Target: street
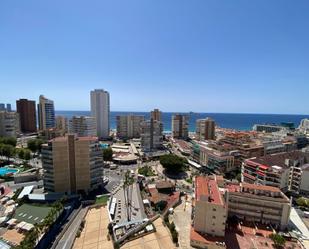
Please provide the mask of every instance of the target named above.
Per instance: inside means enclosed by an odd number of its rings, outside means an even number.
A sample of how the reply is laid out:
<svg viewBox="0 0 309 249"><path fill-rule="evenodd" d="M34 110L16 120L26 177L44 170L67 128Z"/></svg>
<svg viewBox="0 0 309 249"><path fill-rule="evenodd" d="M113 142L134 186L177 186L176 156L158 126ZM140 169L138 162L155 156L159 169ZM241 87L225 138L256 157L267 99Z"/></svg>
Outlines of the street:
<svg viewBox="0 0 309 249"><path fill-rule="evenodd" d="M107 192L111 192L123 181L126 171L131 170L137 171L136 170L138 166L137 164L132 164L134 165L118 165L118 168L113 170L106 168L104 168L103 175L109 178L109 182L105 185L105 188Z"/></svg>
<svg viewBox="0 0 309 249"><path fill-rule="evenodd" d="M179 247L182 249L192 249L194 248L190 246L190 242L191 214L192 209L191 204L191 197L188 196L187 202L186 200L185 202L185 197L182 197L182 203L174 209L174 214L170 215L170 219L175 222L176 230L178 231L179 235Z"/></svg>
<svg viewBox="0 0 309 249"><path fill-rule="evenodd" d="M83 219L83 218L87 212L88 209L86 208L82 208L76 216L58 243L55 248L58 249L71 249L73 245L76 235L77 232L79 228L80 224Z"/></svg>

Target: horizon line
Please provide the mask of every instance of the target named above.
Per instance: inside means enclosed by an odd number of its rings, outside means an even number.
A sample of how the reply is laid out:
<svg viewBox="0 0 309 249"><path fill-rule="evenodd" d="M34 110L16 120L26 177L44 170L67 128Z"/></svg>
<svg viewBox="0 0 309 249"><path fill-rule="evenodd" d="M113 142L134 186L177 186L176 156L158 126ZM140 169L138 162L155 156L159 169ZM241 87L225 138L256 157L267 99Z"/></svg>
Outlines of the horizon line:
<svg viewBox="0 0 309 249"><path fill-rule="evenodd" d="M242 114L261 115L281 115L302 116L309 116L309 114L302 114L298 113L294 114L290 113L262 113L256 112L258 113L242 112L207 112L189 111L185 111L187 112L181 111L162 111L160 108L159 110L163 113L171 113L188 114L192 113L203 114ZM126 111L112 110L109 112L117 112L136 113L149 113L152 111ZM89 110L55 110L55 112L92 112Z"/></svg>

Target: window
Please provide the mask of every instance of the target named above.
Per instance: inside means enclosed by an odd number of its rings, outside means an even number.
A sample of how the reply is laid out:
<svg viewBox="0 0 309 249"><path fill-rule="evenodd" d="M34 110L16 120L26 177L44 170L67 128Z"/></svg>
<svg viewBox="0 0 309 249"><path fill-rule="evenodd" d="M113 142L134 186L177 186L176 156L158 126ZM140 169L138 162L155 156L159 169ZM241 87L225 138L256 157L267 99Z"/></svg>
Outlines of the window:
<svg viewBox="0 0 309 249"><path fill-rule="evenodd" d="M212 216L213 219L216 219L216 216Z"/></svg>
<svg viewBox="0 0 309 249"><path fill-rule="evenodd" d="M213 208L213 211L216 211L216 208Z"/></svg>

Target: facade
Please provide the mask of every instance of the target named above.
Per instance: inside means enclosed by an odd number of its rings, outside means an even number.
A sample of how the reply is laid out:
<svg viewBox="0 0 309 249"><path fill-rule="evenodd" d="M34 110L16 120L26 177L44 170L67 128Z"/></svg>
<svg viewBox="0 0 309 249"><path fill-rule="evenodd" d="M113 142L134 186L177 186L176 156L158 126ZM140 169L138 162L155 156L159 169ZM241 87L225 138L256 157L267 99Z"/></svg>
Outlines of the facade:
<svg viewBox="0 0 309 249"><path fill-rule="evenodd" d="M309 119L302 119L298 128L300 131L306 134L309 133Z"/></svg>
<svg viewBox="0 0 309 249"><path fill-rule="evenodd" d="M36 114L35 101L26 99L20 99L16 101L16 108L20 118L20 126L21 132L26 133L36 132L37 131L36 120Z"/></svg>
<svg viewBox="0 0 309 249"><path fill-rule="evenodd" d="M162 122L162 113L159 109L155 109L152 111L151 112L150 118L156 121Z"/></svg>
<svg viewBox="0 0 309 249"><path fill-rule="evenodd" d="M42 163L44 171L44 189L49 192L76 193L83 191L87 192L91 190L95 189L101 185L103 181L103 155L96 137L77 137L74 135L67 135L64 137L59 137L52 140L42 146Z"/></svg>
<svg viewBox="0 0 309 249"><path fill-rule="evenodd" d="M117 127L117 137L124 139L138 138L140 137L141 129L141 124L144 120L144 116L138 115L126 115L124 116L118 116L116 117Z"/></svg>
<svg viewBox="0 0 309 249"><path fill-rule="evenodd" d="M64 134L68 132L68 119L64 116L56 116L56 130L60 131L60 133L64 135Z"/></svg>
<svg viewBox="0 0 309 249"><path fill-rule="evenodd" d="M210 118L205 118L207 119L200 119L196 120L196 139L201 140L215 140L215 121Z"/></svg>
<svg viewBox="0 0 309 249"><path fill-rule="evenodd" d="M187 115L177 114L172 116L172 136L175 138L179 138L186 139L188 138L189 126L189 116Z"/></svg>
<svg viewBox="0 0 309 249"><path fill-rule="evenodd" d="M290 201L280 190L279 188L267 186L263 186L254 184L241 183L236 185L231 184L231 185L227 187L228 191L226 191L226 201L228 205L228 216L231 217L235 216L239 219L251 222L257 222L263 224L271 225L281 230L284 230L288 224L291 206Z"/></svg>
<svg viewBox="0 0 309 249"><path fill-rule="evenodd" d="M19 114L16 112L14 112L0 111L0 138L1 136L6 137L15 137L19 135L20 131L20 123Z"/></svg>
<svg viewBox="0 0 309 249"><path fill-rule="evenodd" d="M227 218L236 219L240 222L254 222L257 224L264 224L282 230L286 229L289 219L291 207L290 201L278 188L245 183L226 183L222 176L211 175L209 176L197 176L195 183L195 204L193 207L193 224L190 235L190 244L194 247L210 249L217 249L224 248L226 240L225 233Z"/></svg>
<svg viewBox="0 0 309 249"><path fill-rule="evenodd" d="M7 104L5 105L4 103L0 103L0 111L4 111L11 112L12 111L11 104Z"/></svg>
<svg viewBox="0 0 309 249"><path fill-rule="evenodd" d="M262 185L267 186L271 186L280 188L283 192L289 191L296 192L294 193L307 192L309 189L309 184L305 183L308 182L309 178L307 178L307 168L306 164L309 160L308 154L300 151L293 151L289 152L281 153L260 157L248 159L243 162L242 169L242 181L248 183L253 183ZM302 172L305 172L303 176L302 178Z"/></svg>
<svg viewBox="0 0 309 249"><path fill-rule="evenodd" d="M7 104L6 106L6 110L9 112L13 111L12 110L11 104Z"/></svg>
<svg viewBox="0 0 309 249"><path fill-rule="evenodd" d="M256 124L253 126L253 130L255 131L268 133L277 132L282 130L286 128L281 126L269 124Z"/></svg>
<svg viewBox="0 0 309 249"><path fill-rule="evenodd" d="M77 134L77 136L81 137L96 136L97 132L96 127L96 121L94 117L80 116L73 116L69 121L69 132L72 133Z"/></svg>
<svg viewBox="0 0 309 249"><path fill-rule="evenodd" d="M91 114L96 120L96 124L97 136L100 138L108 138L110 134L109 135L110 129L110 97L109 92L106 91L102 89L96 89L92 91L91 90L90 96L91 94Z"/></svg>
<svg viewBox="0 0 309 249"><path fill-rule="evenodd" d="M193 225L194 230L200 233L215 236L219 236L221 237L225 235L225 227L227 216L227 211L228 211L223 198L220 193L216 180L216 176L212 177L197 176L195 188L196 188L195 195L195 203Z"/></svg>
<svg viewBox="0 0 309 249"><path fill-rule="evenodd" d="M142 122L141 125L141 146L143 151L147 151L148 152L156 150L161 148L163 143L163 126L161 122L151 119L152 120L147 120Z"/></svg>
<svg viewBox="0 0 309 249"><path fill-rule="evenodd" d="M41 94L39 98L38 111L38 116L39 126L39 130L45 130L50 128L54 128L56 127L55 114L54 102L53 101L46 98L42 95Z"/></svg>
<svg viewBox="0 0 309 249"><path fill-rule="evenodd" d="M199 163L210 171L218 174L220 173L224 173L232 171L236 169L235 158L233 154L234 153L223 151L215 150L215 149L203 146L200 146Z"/></svg>

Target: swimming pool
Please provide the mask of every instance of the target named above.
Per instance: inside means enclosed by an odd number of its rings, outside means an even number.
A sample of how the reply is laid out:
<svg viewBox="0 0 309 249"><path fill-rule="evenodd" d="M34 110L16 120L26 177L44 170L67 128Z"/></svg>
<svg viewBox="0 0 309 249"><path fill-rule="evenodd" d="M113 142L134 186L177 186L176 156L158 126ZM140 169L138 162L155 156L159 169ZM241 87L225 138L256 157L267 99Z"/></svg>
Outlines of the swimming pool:
<svg viewBox="0 0 309 249"><path fill-rule="evenodd" d="M104 143L100 143L101 148L104 149L108 148L109 146L109 144Z"/></svg>
<svg viewBox="0 0 309 249"><path fill-rule="evenodd" d="M1 167L0 170L0 176L3 176L7 174L13 173L13 174L19 171L16 169L9 168L5 167Z"/></svg>

